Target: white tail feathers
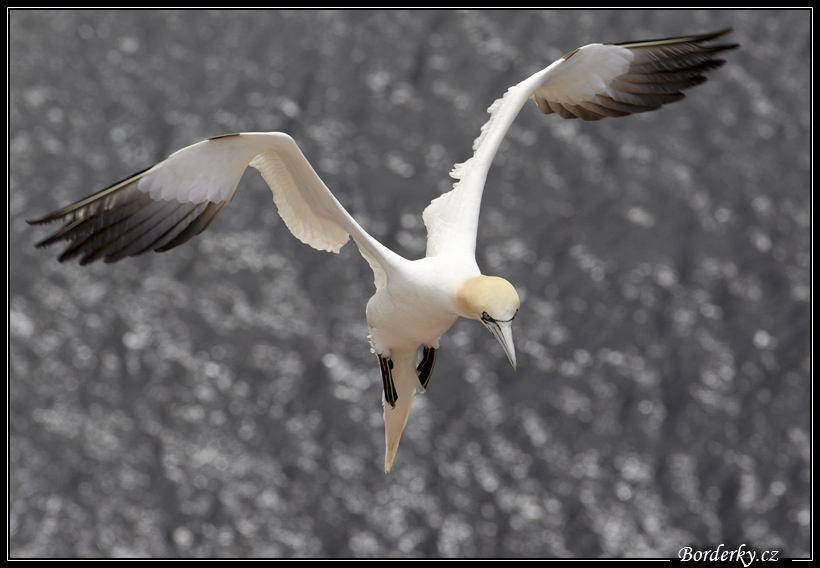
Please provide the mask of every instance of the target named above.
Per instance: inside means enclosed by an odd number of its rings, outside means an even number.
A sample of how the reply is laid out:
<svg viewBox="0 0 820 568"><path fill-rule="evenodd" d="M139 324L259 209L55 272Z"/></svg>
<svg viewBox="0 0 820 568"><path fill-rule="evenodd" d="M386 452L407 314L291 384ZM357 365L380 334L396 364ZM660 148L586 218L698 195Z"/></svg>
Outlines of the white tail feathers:
<svg viewBox="0 0 820 568"><path fill-rule="evenodd" d="M385 430L385 473L389 472L391 468L396 455L402 433L405 427L412 403L413 397L420 385L416 371L415 352L412 357L394 360L394 366L392 370L392 376L397 395L395 407L393 407L383 399Z"/></svg>

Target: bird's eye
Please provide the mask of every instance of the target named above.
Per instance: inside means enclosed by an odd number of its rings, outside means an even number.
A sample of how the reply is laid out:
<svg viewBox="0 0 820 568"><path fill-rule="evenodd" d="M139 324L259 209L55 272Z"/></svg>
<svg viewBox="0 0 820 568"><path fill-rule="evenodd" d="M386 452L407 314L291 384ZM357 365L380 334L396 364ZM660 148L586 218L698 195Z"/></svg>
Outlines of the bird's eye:
<svg viewBox="0 0 820 568"><path fill-rule="evenodd" d="M482 313L482 315L481 319L484 321L489 322L493 321L493 319L486 311Z"/></svg>

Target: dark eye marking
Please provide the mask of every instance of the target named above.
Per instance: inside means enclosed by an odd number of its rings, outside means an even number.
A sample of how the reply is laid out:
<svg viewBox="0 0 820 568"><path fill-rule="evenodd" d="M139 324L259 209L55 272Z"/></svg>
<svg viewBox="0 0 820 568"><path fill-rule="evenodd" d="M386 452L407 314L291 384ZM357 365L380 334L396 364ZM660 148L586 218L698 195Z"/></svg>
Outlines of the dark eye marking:
<svg viewBox="0 0 820 568"><path fill-rule="evenodd" d="M516 311L513 315L509 320L497 320L489 315L486 311L482 313L481 320L487 323L488 323L512 321L515 317L517 314L519 310L516 310Z"/></svg>

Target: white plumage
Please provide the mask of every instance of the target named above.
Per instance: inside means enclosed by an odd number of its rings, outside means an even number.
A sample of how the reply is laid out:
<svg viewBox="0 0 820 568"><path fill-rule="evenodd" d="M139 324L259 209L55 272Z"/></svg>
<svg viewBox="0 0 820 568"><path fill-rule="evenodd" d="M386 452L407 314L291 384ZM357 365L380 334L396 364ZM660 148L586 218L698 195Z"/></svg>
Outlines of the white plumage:
<svg viewBox="0 0 820 568"><path fill-rule="evenodd" d="M184 148L161 162L98 193L31 223L40 224L61 221L65 226L37 245L42 247L65 239L71 242L59 258L61 262L78 256L82 265L100 259L110 262L151 250L164 251L176 247L205 229L232 199L244 170L250 165L260 171L272 191L277 210L293 235L316 249L337 252L352 237L373 270L376 292L366 306L371 345L378 358L382 375L386 446L385 472L391 468L415 392L423 392L431 375L440 338L460 316L480 321L498 339L514 368L516 363L511 326L520 304L513 285L501 278L482 275L474 257L481 199L488 170L508 129L527 100L532 98L543 113L592 120L652 110L683 97L681 91L705 81L705 72L724 63L715 54L737 46L708 44L729 30L705 35L613 45L593 44L575 50L511 88L489 108L490 118L473 144L474 155L465 163L456 165L451 175L458 180L450 191L433 200L422 214L428 233L426 258L410 261L380 244L355 221L327 188L289 135L282 133L244 133L219 136Z"/></svg>

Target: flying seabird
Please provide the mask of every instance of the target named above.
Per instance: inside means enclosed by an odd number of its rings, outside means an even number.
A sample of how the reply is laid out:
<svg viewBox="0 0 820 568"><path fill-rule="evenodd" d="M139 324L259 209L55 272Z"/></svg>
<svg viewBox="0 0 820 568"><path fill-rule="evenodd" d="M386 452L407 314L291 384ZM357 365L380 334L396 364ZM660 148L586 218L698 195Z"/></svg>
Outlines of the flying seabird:
<svg viewBox="0 0 820 568"><path fill-rule="evenodd" d="M363 229L330 192L290 136L282 132L225 134L183 148L164 160L89 197L29 223L36 225L59 222L65 225L36 246L44 247L65 239L69 244L59 257L60 262L75 258L83 265L101 259L108 263L152 250L160 252L174 248L206 229L233 197L245 168L257 168L271 189L278 212L295 237L318 250L337 252L352 237L373 271L376 291L365 307L371 346L377 357L382 378L386 446L384 472L390 471L415 392L424 392L432 373L440 338L460 316L479 321L496 337L514 369L516 361L511 324L521 306L514 285L500 277L483 275L476 262L475 251L480 204L487 173L505 134L527 100L532 99L543 113L591 121L653 110L684 97L683 91L706 81L705 73L725 63L715 55L738 45L710 43L731 30L700 35L620 44L590 44L572 51L513 87L489 107L490 118L473 144L474 156L455 167L450 175L457 180L452 190L434 199L422 214L428 232L425 258L410 261L381 244Z"/></svg>

